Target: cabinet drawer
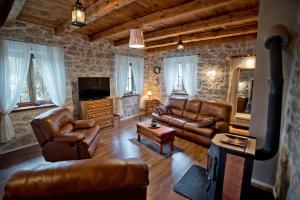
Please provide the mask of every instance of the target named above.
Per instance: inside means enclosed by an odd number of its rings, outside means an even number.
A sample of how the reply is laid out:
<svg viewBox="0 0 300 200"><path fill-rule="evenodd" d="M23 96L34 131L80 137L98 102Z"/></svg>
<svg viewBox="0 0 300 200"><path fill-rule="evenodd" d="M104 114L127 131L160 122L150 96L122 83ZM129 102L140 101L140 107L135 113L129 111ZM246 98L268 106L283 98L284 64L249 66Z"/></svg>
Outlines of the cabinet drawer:
<svg viewBox="0 0 300 200"><path fill-rule="evenodd" d="M110 115L112 115L112 110L108 109L110 110L104 110L100 112L97 112L87 113L87 117L88 119L92 119L96 118L103 117Z"/></svg>
<svg viewBox="0 0 300 200"><path fill-rule="evenodd" d="M110 118L106 118L100 119L99 118L95 119L97 125L99 125L101 127L109 126L113 124L113 119L111 116Z"/></svg>
<svg viewBox="0 0 300 200"><path fill-rule="evenodd" d="M95 103L90 105L87 105L87 110L91 110L103 107L111 107L112 106L112 102L103 102L99 103Z"/></svg>
<svg viewBox="0 0 300 200"><path fill-rule="evenodd" d="M109 107L105 107L93 109L91 110L87 110L86 115L87 113L87 116L91 114L95 114L100 113L106 112L104 113L108 112L112 113L113 111L113 109L110 105Z"/></svg>

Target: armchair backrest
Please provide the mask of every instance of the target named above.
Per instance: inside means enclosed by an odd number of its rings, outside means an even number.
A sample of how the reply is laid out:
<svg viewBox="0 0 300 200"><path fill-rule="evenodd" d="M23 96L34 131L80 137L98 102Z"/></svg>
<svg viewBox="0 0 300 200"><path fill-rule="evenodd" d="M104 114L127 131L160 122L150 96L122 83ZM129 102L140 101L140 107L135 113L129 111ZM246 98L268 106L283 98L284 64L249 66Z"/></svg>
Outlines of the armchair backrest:
<svg viewBox="0 0 300 200"><path fill-rule="evenodd" d="M52 141L55 136L59 134L61 128L66 124L73 121L73 116L70 110L66 108L63 108L59 107L50 110L35 117L31 123L32 128L39 143L41 147L42 146L48 141Z"/></svg>

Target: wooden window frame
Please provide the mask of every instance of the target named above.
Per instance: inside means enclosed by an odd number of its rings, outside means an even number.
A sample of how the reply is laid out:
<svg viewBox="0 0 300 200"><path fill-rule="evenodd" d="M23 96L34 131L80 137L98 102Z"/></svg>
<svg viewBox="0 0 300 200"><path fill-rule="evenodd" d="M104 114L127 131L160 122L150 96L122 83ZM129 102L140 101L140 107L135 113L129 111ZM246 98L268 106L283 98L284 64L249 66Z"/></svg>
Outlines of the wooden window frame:
<svg viewBox="0 0 300 200"><path fill-rule="evenodd" d="M125 91L124 96L131 96L135 94L135 86L134 81L132 68L132 64L130 62L129 67L130 72L131 70L131 82L132 88L131 88L132 90ZM128 74L127 72L127 83L125 84L128 84L129 79Z"/></svg>
<svg viewBox="0 0 300 200"><path fill-rule="evenodd" d="M36 92L33 86L34 84L34 79L33 62L34 56L32 53L30 57L29 69L27 77L27 84L29 95L30 102L18 102L17 104L18 108L23 107L31 107L36 106L38 107L42 105L51 105L53 104L51 100L41 100L37 101L36 98L35 92Z"/></svg>
<svg viewBox="0 0 300 200"><path fill-rule="evenodd" d="M182 95L187 94L184 87L183 78L183 73L181 77L182 77L182 89L180 90L175 89L177 81L178 81L180 76L179 77L179 73L178 73L180 69L179 68L180 66L182 71L182 66L179 62L179 66L176 73L176 80L174 88L172 94L184 94Z"/></svg>

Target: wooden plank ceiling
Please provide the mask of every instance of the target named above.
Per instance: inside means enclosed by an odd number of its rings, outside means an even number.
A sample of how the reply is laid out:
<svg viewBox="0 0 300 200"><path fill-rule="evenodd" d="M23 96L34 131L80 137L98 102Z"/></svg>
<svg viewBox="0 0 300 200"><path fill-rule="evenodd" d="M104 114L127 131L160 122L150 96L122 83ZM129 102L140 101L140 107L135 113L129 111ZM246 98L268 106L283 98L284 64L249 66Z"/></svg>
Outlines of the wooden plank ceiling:
<svg viewBox="0 0 300 200"><path fill-rule="evenodd" d="M129 35L130 28L141 28L144 32L146 47L149 51L162 50L176 48L176 43L181 39L188 46L192 46L210 43L247 39L256 38L259 0L82 0L83 4L86 9L87 21L87 25L81 28L70 25L71 11L72 6L75 0L25 0L22 10L18 14L17 20L19 20L55 28L56 34L61 35L71 31L89 36L90 41L105 39L113 40L116 46L128 45ZM15 11L11 16L16 16ZM17 2L21 0L14 0Z"/></svg>

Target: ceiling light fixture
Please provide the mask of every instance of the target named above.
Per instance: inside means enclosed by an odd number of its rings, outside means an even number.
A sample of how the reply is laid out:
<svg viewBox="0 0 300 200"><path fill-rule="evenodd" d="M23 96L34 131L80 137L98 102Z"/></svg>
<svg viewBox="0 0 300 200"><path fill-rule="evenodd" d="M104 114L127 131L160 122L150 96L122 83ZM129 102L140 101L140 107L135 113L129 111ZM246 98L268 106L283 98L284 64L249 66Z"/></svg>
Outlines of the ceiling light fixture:
<svg viewBox="0 0 300 200"><path fill-rule="evenodd" d="M79 0L77 0L73 6L72 9L72 18L71 23L72 25L81 27L85 25L86 23L86 19L84 18L86 18L84 9L82 5Z"/></svg>
<svg viewBox="0 0 300 200"><path fill-rule="evenodd" d="M131 29L130 32L129 47L132 48L144 48L145 46L144 42L144 38L143 31L139 29Z"/></svg>
<svg viewBox="0 0 300 200"><path fill-rule="evenodd" d="M178 43L177 44L177 50L179 51L183 51L184 49L184 43L182 41L180 36L180 39Z"/></svg>

